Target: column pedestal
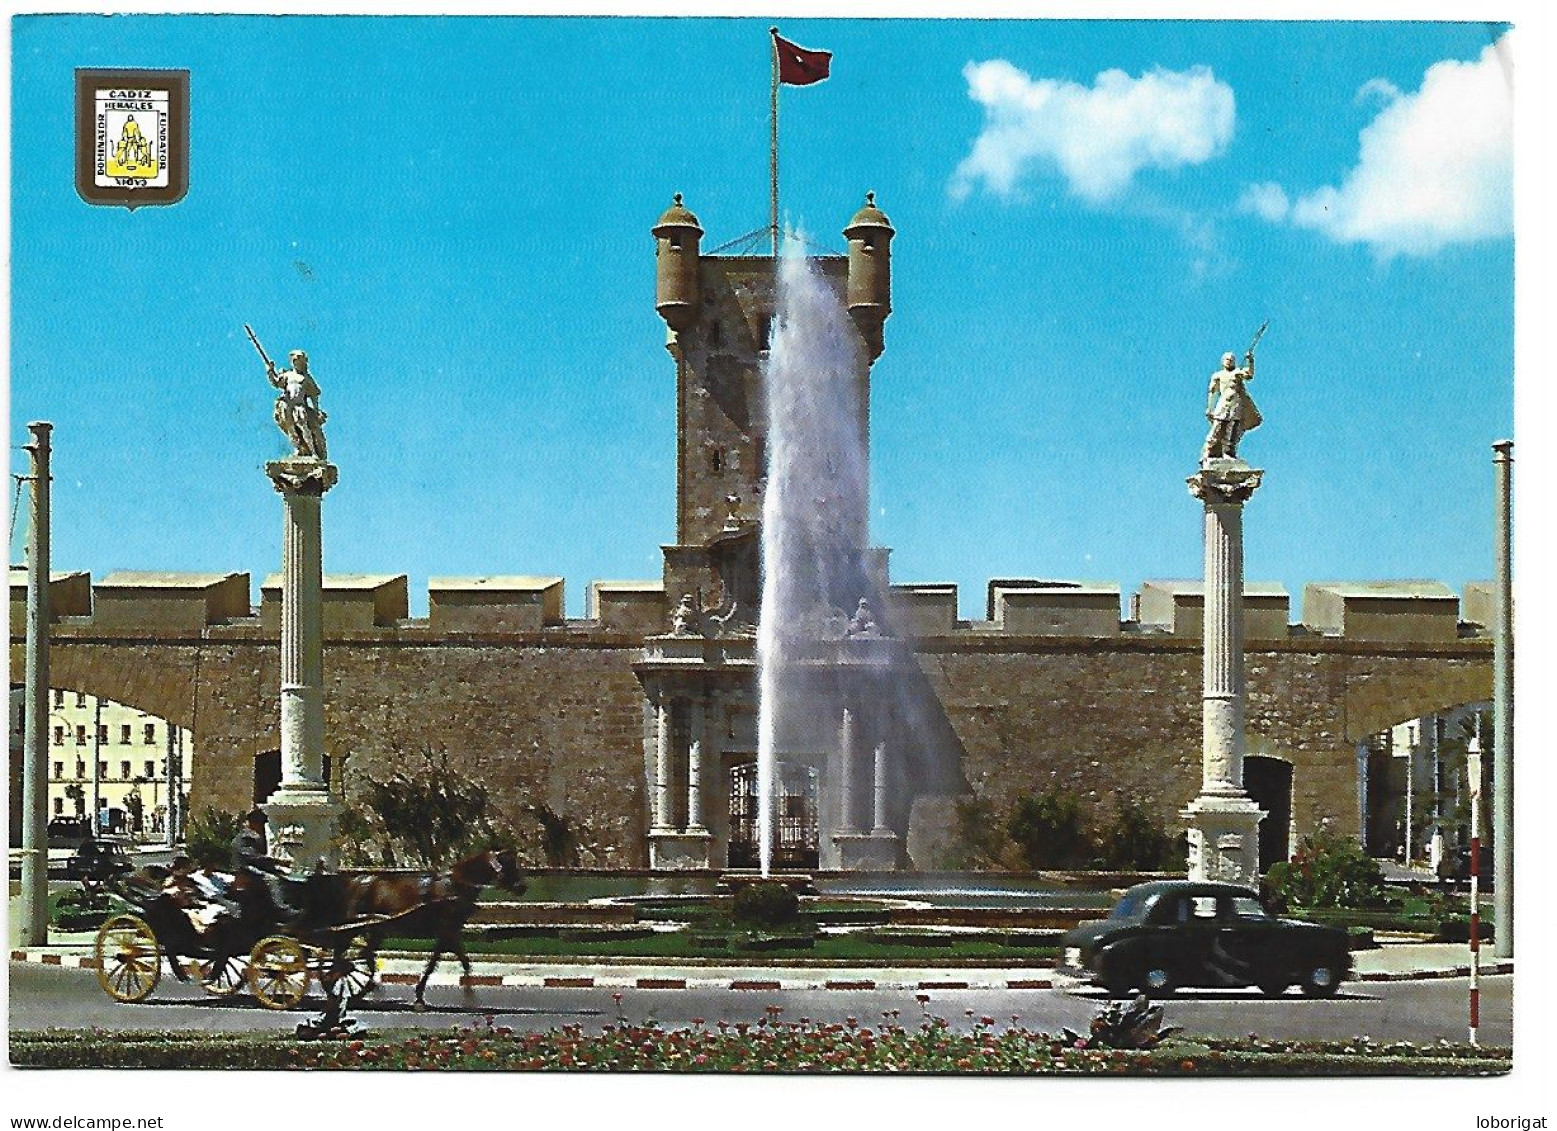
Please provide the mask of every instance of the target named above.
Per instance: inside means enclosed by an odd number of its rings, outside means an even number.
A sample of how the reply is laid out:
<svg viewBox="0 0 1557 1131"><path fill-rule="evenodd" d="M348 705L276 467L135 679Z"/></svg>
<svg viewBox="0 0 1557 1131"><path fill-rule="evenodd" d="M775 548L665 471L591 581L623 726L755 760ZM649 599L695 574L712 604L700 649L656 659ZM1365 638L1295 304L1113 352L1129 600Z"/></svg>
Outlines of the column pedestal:
<svg viewBox="0 0 1557 1131"><path fill-rule="evenodd" d="M895 833L874 831L869 833L836 833L831 836L836 861L835 868L847 871L894 871L898 869L900 839Z"/></svg>
<svg viewBox="0 0 1557 1131"><path fill-rule="evenodd" d="M678 871L711 869L712 834L706 831L671 831L651 830L648 835L650 866L652 870Z"/></svg>
<svg viewBox="0 0 1557 1131"><path fill-rule="evenodd" d="M1188 873L1190 880L1215 881L1256 885L1260 876L1258 824L1267 814L1251 798L1202 794L1179 813L1188 825L1189 848Z"/></svg>
<svg viewBox="0 0 1557 1131"><path fill-rule="evenodd" d="M322 563L320 506L323 494L337 482L338 468L324 460L296 457L266 463L265 469L284 502L281 652L281 785L264 806L269 822L268 852L302 872L320 864L333 869L338 861L336 825L341 806L331 795L323 774L324 728L322 639Z"/></svg>

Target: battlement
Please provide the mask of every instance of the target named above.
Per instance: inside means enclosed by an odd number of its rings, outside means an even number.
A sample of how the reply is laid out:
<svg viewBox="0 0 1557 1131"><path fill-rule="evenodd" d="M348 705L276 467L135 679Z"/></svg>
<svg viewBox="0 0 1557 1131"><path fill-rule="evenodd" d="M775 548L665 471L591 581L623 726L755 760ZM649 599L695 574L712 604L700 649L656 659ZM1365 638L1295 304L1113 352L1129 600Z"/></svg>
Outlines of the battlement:
<svg viewBox="0 0 1557 1131"><path fill-rule="evenodd" d="M92 604L90 615L94 628L109 630L169 629L179 630L198 629L214 623L250 615L248 573L179 573L155 571L116 571L92 586Z"/></svg>
<svg viewBox="0 0 1557 1131"><path fill-rule="evenodd" d="M562 576L513 575L430 578L427 618L409 617L409 588L406 574L329 574L322 579L326 639L400 637L428 640L465 635L560 634L564 636L648 637L668 632L672 613L665 586L660 580L596 580L587 587L585 618L566 617ZM958 639L1041 638L1061 640L1199 641L1202 629L1203 585L1195 579L1146 580L1130 598L1128 616L1121 617L1121 586L1113 582L999 577L986 585L986 620L961 620L955 583L894 584L887 588L885 612L894 631L907 639L938 639L953 647ZM1250 644L1331 640L1392 645L1435 645L1489 638L1496 615L1492 582L1467 582L1462 596L1436 580L1314 582L1304 586L1301 618L1294 621L1288 589L1277 583L1248 582L1244 590L1245 635ZM250 606L250 574L116 571L94 583L87 571L54 571L50 581L51 620L68 635L186 635L222 625L223 635L276 637L280 629L281 577L273 574L262 579L260 606ZM13 640L24 636L26 568L11 567L11 629Z"/></svg>
<svg viewBox="0 0 1557 1131"><path fill-rule="evenodd" d="M393 626L409 618L407 575L336 574L324 576L322 580L323 614L322 626L325 634L330 635L344 631ZM270 574L261 582L260 622L268 631L279 633L282 613L282 574Z"/></svg>
<svg viewBox="0 0 1557 1131"><path fill-rule="evenodd" d="M958 587L952 583L892 584L886 602L895 631L909 637L955 637L963 634L1105 638L1127 635L1199 640L1203 630L1204 586L1199 579L1146 580L1131 598L1129 617L1119 619L1120 586L1110 582L999 578L988 582L985 621L959 619ZM1435 644L1489 636L1494 618L1495 593L1492 582L1467 582L1463 598L1438 581L1403 580L1311 583L1304 588L1302 619L1293 622L1289 590L1275 582L1247 582L1244 591L1245 639L1252 642L1334 637L1352 641L1403 644Z"/></svg>
<svg viewBox="0 0 1557 1131"><path fill-rule="evenodd" d="M1204 583L1199 580L1145 580L1136 598L1133 618L1143 631L1157 631L1179 636L1201 638L1203 631L1204 603ZM1284 586L1276 583L1244 582L1244 628L1246 640L1284 639L1291 634L1290 613L1290 597Z"/></svg>

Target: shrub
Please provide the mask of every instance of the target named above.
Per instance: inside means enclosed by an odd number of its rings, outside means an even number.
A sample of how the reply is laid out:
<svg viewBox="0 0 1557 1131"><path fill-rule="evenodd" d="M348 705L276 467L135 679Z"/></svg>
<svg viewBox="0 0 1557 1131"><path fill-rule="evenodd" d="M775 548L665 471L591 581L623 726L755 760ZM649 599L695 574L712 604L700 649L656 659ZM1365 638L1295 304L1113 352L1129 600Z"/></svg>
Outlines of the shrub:
<svg viewBox="0 0 1557 1131"><path fill-rule="evenodd" d="M1340 908L1365 909L1385 907L1388 903L1382 872L1377 862L1367 855L1356 840L1327 832L1320 832L1305 838L1290 861L1279 862L1270 868L1266 877L1267 887L1279 902L1309 908Z"/></svg>
<svg viewBox="0 0 1557 1131"><path fill-rule="evenodd" d="M461 773L451 762L447 751L423 747L418 758L397 758L403 767L383 781L366 774L361 776L354 818L377 843L385 865L393 867L404 861L425 868L440 868L464 854L494 840L487 787Z"/></svg>
<svg viewBox="0 0 1557 1131"><path fill-rule="evenodd" d="M1033 869L1084 866L1092 860L1096 851L1084 829L1080 806L1074 797L1062 791L1051 790L1037 797L1026 794L1019 797L1005 828L1028 867Z"/></svg>
<svg viewBox="0 0 1557 1131"><path fill-rule="evenodd" d="M737 922L760 927L771 928L790 924L799 919L799 896L787 886L773 882L762 882L741 888L735 895L733 903L733 916Z"/></svg>
<svg viewBox="0 0 1557 1131"><path fill-rule="evenodd" d="M203 812L189 819L185 831L185 852L197 867L209 870L225 870L231 867L232 845L244 823L242 815L219 810L209 806Z"/></svg>
<svg viewBox="0 0 1557 1131"><path fill-rule="evenodd" d="M1111 868L1153 871L1183 868L1186 859L1178 842L1137 798L1121 797L1117 800L1112 822L1098 830L1098 849L1106 866Z"/></svg>
<svg viewBox="0 0 1557 1131"><path fill-rule="evenodd" d="M976 797L963 797L955 802L955 829L946 862L949 867L959 870L977 870L998 867L1006 842L1005 830L1001 826L989 801Z"/></svg>
<svg viewBox="0 0 1557 1131"><path fill-rule="evenodd" d="M113 903L105 891L91 891L81 888L68 890L61 894L56 903L52 915L52 925L64 931L95 930L108 918L113 908Z"/></svg>

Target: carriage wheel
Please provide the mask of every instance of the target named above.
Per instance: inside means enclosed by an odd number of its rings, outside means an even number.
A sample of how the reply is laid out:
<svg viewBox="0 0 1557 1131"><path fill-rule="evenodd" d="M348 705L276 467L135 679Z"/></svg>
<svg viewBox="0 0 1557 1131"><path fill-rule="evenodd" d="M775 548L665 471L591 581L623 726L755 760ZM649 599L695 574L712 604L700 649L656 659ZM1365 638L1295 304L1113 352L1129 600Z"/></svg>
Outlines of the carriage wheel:
<svg viewBox="0 0 1557 1131"><path fill-rule="evenodd" d="M343 953L340 963L336 964L331 953L326 951L321 964L320 980L330 992L339 992L345 1004L349 1005L358 1001L372 989L377 977L377 956L370 956L367 935L358 935L353 937Z"/></svg>
<svg viewBox="0 0 1557 1131"><path fill-rule="evenodd" d="M250 953L247 980L250 991L267 1008L282 1010L294 1008L306 995L310 975L304 950L296 940L286 936L270 936L257 943Z"/></svg>
<svg viewBox="0 0 1557 1131"><path fill-rule="evenodd" d="M243 956L233 955L219 960L206 958L199 963L199 975L203 989L212 995L224 997L233 995L247 983L247 966Z"/></svg>
<svg viewBox="0 0 1557 1131"><path fill-rule="evenodd" d="M109 918L98 931L95 944L98 980L105 992L118 1001L131 1003L143 1001L156 986L161 976L161 949L155 934L145 920L135 915L121 914Z"/></svg>

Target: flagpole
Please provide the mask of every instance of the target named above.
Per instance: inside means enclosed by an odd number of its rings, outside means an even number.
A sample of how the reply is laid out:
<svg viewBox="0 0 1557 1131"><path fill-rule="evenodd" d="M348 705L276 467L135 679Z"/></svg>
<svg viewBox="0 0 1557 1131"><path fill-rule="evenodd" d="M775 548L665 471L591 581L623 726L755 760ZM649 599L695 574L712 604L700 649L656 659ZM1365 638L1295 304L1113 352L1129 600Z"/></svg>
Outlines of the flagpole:
<svg viewBox="0 0 1557 1131"><path fill-rule="evenodd" d="M772 72L771 93L770 178L770 232L773 258L777 259L779 246L778 165L778 125L779 61L777 42L778 27L770 27Z"/></svg>

